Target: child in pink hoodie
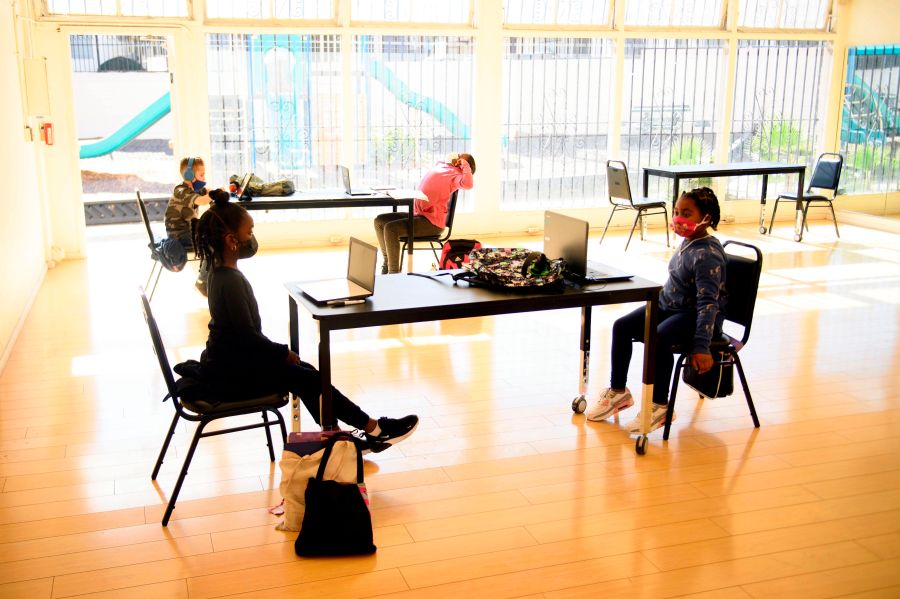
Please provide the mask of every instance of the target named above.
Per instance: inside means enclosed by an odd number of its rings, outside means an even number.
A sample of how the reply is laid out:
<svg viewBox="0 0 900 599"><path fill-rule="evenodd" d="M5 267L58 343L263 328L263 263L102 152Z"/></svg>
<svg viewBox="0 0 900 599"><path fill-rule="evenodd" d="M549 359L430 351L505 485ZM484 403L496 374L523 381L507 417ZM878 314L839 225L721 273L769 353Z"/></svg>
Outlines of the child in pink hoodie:
<svg viewBox="0 0 900 599"><path fill-rule="evenodd" d="M470 154L452 154L444 161L438 161L423 178L419 185L419 190L429 199L416 201L414 205L413 236L417 237L437 235L442 231L446 223L449 201L452 194L459 189L471 189L473 185L473 175L476 169L475 160ZM400 238L407 235L408 212L392 212L376 216L374 223L375 230L384 259L382 274L399 272L400 251L401 245Z"/></svg>

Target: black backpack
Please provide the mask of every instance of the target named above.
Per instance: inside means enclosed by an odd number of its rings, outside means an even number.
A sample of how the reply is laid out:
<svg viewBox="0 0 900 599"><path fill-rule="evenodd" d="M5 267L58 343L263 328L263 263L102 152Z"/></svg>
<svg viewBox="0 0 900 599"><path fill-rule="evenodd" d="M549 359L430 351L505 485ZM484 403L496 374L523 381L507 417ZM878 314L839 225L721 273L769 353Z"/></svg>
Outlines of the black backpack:
<svg viewBox="0 0 900 599"><path fill-rule="evenodd" d="M168 237L157 242L150 247L152 251L163 267L172 272L178 272L183 269L187 261L187 254L182 244L176 239Z"/></svg>

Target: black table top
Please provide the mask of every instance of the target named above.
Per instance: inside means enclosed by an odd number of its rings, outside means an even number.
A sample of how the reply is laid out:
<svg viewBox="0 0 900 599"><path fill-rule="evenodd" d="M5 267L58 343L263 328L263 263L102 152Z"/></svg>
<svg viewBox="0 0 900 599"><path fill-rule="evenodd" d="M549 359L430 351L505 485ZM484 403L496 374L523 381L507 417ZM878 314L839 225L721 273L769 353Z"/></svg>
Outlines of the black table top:
<svg viewBox="0 0 900 599"><path fill-rule="evenodd" d="M806 169L805 164L776 162L736 162L738 163L677 165L642 167L646 173L662 176L687 175L692 177L729 174L738 175L744 174L748 175L755 174L774 174L786 172L797 172Z"/></svg>
<svg viewBox="0 0 900 599"><path fill-rule="evenodd" d="M471 317L608 304L656 300L661 289L659 284L637 277L628 281L565 288L561 293L536 291L498 290L470 286L464 282L454 284L451 276L424 277L401 273L376 277L375 293L362 304L337 307L321 306L311 301L298 289L296 280L284 284L293 299L330 330Z"/></svg>
<svg viewBox="0 0 900 599"><path fill-rule="evenodd" d="M238 204L249 210L292 209L323 208L394 206L409 206L422 193L415 190L393 190L389 193L374 192L370 195L358 196L347 195L342 189L325 189L299 192L286 196L268 197L256 197L249 201L239 201Z"/></svg>

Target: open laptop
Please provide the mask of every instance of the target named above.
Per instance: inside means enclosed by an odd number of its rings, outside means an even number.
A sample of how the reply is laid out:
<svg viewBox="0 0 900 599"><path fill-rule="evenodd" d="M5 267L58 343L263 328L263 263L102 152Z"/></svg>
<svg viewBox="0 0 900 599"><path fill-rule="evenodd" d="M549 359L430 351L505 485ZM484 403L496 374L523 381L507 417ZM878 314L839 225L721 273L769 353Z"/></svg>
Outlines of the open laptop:
<svg viewBox="0 0 900 599"><path fill-rule="evenodd" d="M362 300L373 295L375 286L375 277L377 257L377 249L373 246L358 239L351 237L349 241L349 254L347 274L346 278L322 280L297 283L298 289L319 305L340 304L355 300Z"/></svg>
<svg viewBox="0 0 900 599"><path fill-rule="evenodd" d="M606 265L596 264L590 265L587 259L589 222L554 212L546 211L544 219L544 254L549 258L563 258L566 262L566 277L580 284L622 281L632 279L633 275L614 269Z"/></svg>
<svg viewBox="0 0 900 599"><path fill-rule="evenodd" d="M351 188L349 168L339 164L338 167L346 195L351 196L367 196L374 195L371 190L363 190L357 189L355 190Z"/></svg>
<svg viewBox="0 0 900 599"><path fill-rule="evenodd" d="M236 196L239 201L248 201L252 200L247 188L253 175L253 172L247 172L237 183L238 189L242 190L241 191L240 195L234 194L231 195Z"/></svg>

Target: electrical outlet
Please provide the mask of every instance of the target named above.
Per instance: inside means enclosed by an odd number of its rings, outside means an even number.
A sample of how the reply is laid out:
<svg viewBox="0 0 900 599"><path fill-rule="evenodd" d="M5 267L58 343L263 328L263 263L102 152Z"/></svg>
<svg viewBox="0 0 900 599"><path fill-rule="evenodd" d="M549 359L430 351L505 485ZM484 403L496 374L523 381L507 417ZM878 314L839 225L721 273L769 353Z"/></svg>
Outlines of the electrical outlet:
<svg viewBox="0 0 900 599"><path fill-rule="evenodd" d="M529 235L533 235L537 234L540 230L538 227L534 226L531 226L527 227L526 232Z"/></svg>
<svg viewBox="0 0 900 599"><path fill-rule="evenodd" d="M336 235L331 235L329 238L329 243L333 245L337 245L342 244L344 240L342 236Z"/></svg>
<svg viewBox="0 0 900 599"><path fill-rule="evenodd" d="M722 221L727 224L731 224L735 222L735 216L732 214L727 214L722 217Z"/></svg>

